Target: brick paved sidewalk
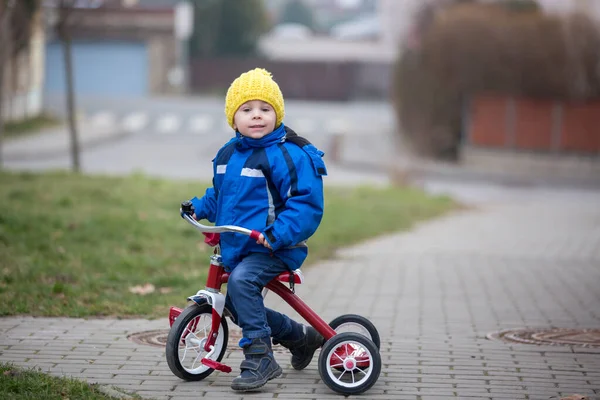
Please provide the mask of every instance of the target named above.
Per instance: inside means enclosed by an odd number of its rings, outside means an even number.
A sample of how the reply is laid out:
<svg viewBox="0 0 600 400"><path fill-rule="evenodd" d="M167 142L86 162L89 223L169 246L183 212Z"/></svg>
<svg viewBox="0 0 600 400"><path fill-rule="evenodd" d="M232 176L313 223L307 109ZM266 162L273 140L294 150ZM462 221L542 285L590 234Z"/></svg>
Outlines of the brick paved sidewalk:
<svg viewBox="0 0 600 400"><path fill-rule="evenodd" d="M600 328L600 194L563 192L550 195L526 194L458 213L421 225L411 232L388 236L340 252L337 258L306 269L307 283L296 290L326 321L346 312L365 315L377 325L382 339L382 373L374 387L361 397L371 399L548 399L576 393L600 398L600 348L506 343L486 338L489 333L514 328ZM320 380L315 359L307 369L299 372L292 369L286 354L278 351L276 356L284 369L284 375L266 385L263 392L240 395L231 391L229 386L241 359L241 352L232 340L225 361L235 369L233 374L215 373L202 382L184 382L170 374L162 348L136 344L126 338L131 333L168 328L168 320L93 320L30 318L0 318L0 360L30 367L36 366L55 374L67 374L135 392L147 398L164 399L195 399L200 397L238 399L286 398L303 399L338 398ZM290 311L271 293L266 302L277 309Z"/></svg>

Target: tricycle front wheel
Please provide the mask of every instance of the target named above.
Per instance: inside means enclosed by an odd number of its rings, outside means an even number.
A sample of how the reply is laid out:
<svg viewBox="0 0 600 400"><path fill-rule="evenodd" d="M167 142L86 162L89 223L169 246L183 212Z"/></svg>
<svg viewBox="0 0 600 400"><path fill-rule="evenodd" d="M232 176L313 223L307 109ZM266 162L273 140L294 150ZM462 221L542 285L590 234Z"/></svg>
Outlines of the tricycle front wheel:
<svg viewBox="0 0 600 400"><path fill-rule="evenodd" d="M212 306L205 304L199 305L194 303L187 307L175 320L169 332L166 345L166 357L168 365L173 374L182 379L189 381L199 381L210 375L215 370L201 363L201 361L209 353L203 349L210 333L212 322ZM210 359L220 361L225 353L228 340L228 327L226 319L222 317L214 347L214 352Z"/></svg>

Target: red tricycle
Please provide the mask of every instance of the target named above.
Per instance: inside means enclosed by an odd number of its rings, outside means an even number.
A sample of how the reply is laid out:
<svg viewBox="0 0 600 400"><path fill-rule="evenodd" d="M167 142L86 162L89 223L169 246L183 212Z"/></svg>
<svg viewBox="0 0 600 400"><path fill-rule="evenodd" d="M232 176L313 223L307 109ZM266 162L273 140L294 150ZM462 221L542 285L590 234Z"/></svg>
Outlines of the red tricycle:
<svg viewBox="0 0 600 400"><path fill-rule="evenodd" d="M235 226L208 226L200 224L192 216L193 210L190 202L183 202L180 210L181 216L205 235L205 243L215 247L211 260L205 289L186 299L192 303L183 310L176 307L171 307L169 317L171 328L168 335L166 347L166 359L173 374L182 379L189 381L198 381L207 377L215 370L231 373L231 368L221 362L227 347L229 331L225 316L232 316L225 306L225 296L221 291L222 284L227 283L229 275L226 271L221 260L219 244L219 232L233 232L247 235L256 240L261 232ZM281 273L264 288L263 297L270 290L279 296L322 335L325 339L318 358L318 368L322 381L335 392L346 395L363 393L374 385L378 378L381 370L380 339L377 329L367 318L353 314L348 314L337 317L328 324L305 303L295 292L295 285L302 283L304 278L300 270Z"/></svg>

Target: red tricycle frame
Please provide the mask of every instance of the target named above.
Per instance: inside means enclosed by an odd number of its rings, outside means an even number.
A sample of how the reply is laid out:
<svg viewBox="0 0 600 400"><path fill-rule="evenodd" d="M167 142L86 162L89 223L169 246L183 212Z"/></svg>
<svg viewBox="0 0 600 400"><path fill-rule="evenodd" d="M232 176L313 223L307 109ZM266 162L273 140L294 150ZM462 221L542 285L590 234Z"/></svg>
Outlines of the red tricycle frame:
<svg viewBox="0 0 600 400"><path fill-rule="evenodd" d="M331 339L337 332L328 324L299 297L292 289L285 286L282 282L288 282L292 288L296 284L302 283L302 279L301 275L290 271L281 273L277 277L267 284L266 288L277 294L297 312L327 340ZM217 257L212 256L206 283L206 290L217 293L221 292L222 286L228 282L229 274ZM212 323L208 341L204 345L205 350L209 352L215 341L222 316L218 311L213 308ZM180 314L181 309L175 307L171 307L170 316L171 325L176 317Z"/></svg>

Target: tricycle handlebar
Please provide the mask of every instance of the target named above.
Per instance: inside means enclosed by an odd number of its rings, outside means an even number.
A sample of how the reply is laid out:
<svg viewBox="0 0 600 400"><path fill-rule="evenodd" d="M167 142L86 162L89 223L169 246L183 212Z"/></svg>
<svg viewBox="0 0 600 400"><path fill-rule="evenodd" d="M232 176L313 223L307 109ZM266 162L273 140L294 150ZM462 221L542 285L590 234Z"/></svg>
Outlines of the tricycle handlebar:
<svg viewBox="0 0 600 400"><path fill-rule="evenodd" d="M229 232L240 233L249 236L253 239L258 240L260 232L233 225L214 226L210 226L201 224L197 221L189 214L182 209L180 209L180 213L182 217L197 229L204 233L216 233Z"/></svg>

